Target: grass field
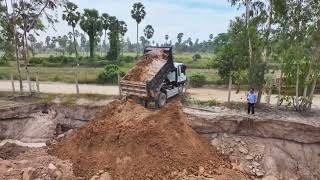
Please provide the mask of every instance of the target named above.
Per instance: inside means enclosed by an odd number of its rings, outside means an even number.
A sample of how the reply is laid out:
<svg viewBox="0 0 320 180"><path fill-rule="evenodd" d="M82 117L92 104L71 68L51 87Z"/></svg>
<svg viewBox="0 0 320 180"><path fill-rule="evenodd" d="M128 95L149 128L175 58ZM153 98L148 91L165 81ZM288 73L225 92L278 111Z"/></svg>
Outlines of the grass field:
<svg viewBox="0 0 320 180"><path fill-rule="evenodd" d="M62 82L71 83L75 83L75 77L76 69L71 67L63 67L59 68L47 67L29 67L30 72L32 80L35 80L36 74L39 73L39 80L42 81ZM78 73L78 77L79 83L96 83L97 75L104 69L102 68L80 67ZM187 71L188 75L198 72L206 75L208 83L213 84L220 79L218 75L216 70L210 69L188 69ZM18 74L16 69L13 65L9 67L0 67L0 79L9 80L12 73L14 79L18 79ZM126 72L131 68L127 66L125 67L120 67L121 71ZM22 69L22 73L23 79L26 79L26 73L25 69Z"/></svg>

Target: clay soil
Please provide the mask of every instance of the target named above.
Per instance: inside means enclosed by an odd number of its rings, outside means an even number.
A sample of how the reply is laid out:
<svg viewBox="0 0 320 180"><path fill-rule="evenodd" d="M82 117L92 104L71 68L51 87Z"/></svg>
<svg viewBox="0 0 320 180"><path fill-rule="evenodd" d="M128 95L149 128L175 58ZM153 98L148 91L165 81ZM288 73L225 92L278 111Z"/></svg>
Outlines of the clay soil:
<svg viewBox="0 0 320 180"><path fill-rule="evenodd" d="M127 81L145 82L152 79L151 78L167 63L168 57L164 52L164 50L160 49L156 49L154 50L149 52L144 55L137 63L133 69L131 69L123 79Z"/></svg>
<svg viewBox="0 0 320 180"><path fill-rule="evenodd" d="M230 161L213 147L209 145L208 140L201 137L188 126L186 122L186 115L182 112L180 101L174 100L161 110L153 111L148 110L140 105L130 101L125 102L115 101L111 103L93 120L68 137L61 140L56 144L50 147L48 152L62 159L71 160L75 175L81 177L88 179L101 170L109 172L114 179L177 179L184 175L186 176L191 175L208 177L212 177L216 179L249 179L246 175L232 168Z"/></svg>

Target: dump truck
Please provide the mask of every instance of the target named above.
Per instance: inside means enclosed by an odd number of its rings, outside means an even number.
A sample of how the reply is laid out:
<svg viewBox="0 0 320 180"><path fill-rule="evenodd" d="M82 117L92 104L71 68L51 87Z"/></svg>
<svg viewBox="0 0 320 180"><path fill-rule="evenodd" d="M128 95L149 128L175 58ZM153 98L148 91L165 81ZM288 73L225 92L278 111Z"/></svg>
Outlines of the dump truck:
<svg viewBox="0 0 320 180"><path fill-rule="evenodd" d="M120 80L120 91L121 95L128 97L133 97L137 98L145 103L147 107L149 102L155 102L156 106L160 108L166 105L167 99L171 98L182 93L184 89L187 79L186 74L186 66L182 63L174 63L173 55L172 51L172 47L146 47L144 51L144 55L136 64L133 68L129 70L127 74Z"/></svg>

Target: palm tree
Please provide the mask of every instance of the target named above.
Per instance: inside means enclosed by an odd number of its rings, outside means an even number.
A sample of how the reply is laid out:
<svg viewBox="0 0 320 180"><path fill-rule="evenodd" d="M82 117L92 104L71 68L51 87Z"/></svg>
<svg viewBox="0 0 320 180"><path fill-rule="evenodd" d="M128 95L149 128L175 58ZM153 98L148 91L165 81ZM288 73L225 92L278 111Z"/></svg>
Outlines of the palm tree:
<svg viewBox="0 0 320 180"><path fill-rule="evenodd" d="M144 30L144 34L145 36L148 40L152 38L154 34L154 30L152 26L151 25L147 25ZM149 44L149 41L148 42Z"/></svg>
<svg viewBox="0 0 320 180"><path fill-rule="evenodd" d="M165 35L166 45L168 45L168 42L167 42L169 38L169 35Z"/></svg>
<svg viewBox="0 0 320 180"><path fill-rule="evenodd" d="M73 42L76 55L77 59L78 57L77 45L76 41L75 28L78 23L80 19L80 12L77 11L78 7L77 5L71 2L67 2L64 7L63 15L62 16L63 20L64 20L69 24L67 25L72 26L73 34Z"/></svg>
<svg viewBox="0 0 320 180"><path fill-rule="evenodd" d="M133 9L131 10L131 14L133 19L136 20L137 24L137 57L139 53L139 48L138 50L139 44L139 25L144 18L145 18L146 14L144 5L140 2L136 3L133 4Z"/></svg>
<svg viewBox="0 0 320 180"><path fill-rule="evenodd" d="M178 43L179 44L181 44L184 33L180 33L177 35Z"/></svg>

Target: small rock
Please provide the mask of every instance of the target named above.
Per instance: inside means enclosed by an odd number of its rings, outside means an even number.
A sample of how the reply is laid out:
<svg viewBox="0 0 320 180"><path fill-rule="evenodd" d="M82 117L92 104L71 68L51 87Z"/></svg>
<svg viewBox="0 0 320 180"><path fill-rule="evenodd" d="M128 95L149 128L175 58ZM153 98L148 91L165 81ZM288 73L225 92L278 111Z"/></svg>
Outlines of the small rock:
<svg viewBox="0 0 320 180"><path fill-rule="evenodd" d="M18 164L27 164L28 162L28 160L22 160L18 161Z"/></svg>
<svg viewBox="0 0 320 180"><path fill-rule="evenodd" d="M261 177L265 175L264 174L262 171L256 171L256 175L257 177Z"/></svg>
<svg viewBox="0 0 320 180"><path fill-rule="evenodd" d="M54 176L55 176L55 180L63 180L63 175L61 171L55 171Z"/></svg>
<svg viewBox="0 0 320 180"><path fill-rule="evenodd" d="M212 140L213 139L218 137L218 135L219 134L215 133L211 135Z"/></svg>
<svg viewBox="0 0 320 180"><path fill-rule="evenodd" d="M242 145L246 145L246 143L245 142L241 140L240 142Z"/></svg>
<svg viewBox="0 0 320 180"><path fill-rule="evenodd" d="M253 160L254 158L254 157L250 155L246 155L245 158L247 160Z"/></svg>
<svg viewBox="0 0 320 180"><path fill-rule="evenodd" d="M248 165L249 169L253 169L253 166L249 165L249 167Z"/></svg>
<svg viewBox="0 0 320 180"><path fill-rule="evenodd" d="M73 129L69 129L71 130L67 131L66 135L69 136L75 131Z"/></svg>
<svg viewBox="0 0 320 180"><path fill-rule="evenodd" d="M112 180L112 179L111 175L107 172L103 173L100 177L99 180Z"/></svg>
<svg viewBox="0 0 320 180"><path fill-rule="evenodd" d="M199 168L199 174L200 176L204 174L205 170L205 168L201 166Z"/></svg>
<svg viewBox="0 0 320 180"><path fill-rule="evenodd" d="M247 151L249 150L244 147L240 146L239 148L239 152L243 153L244 154L248 154L249 151Z"/></svg>
<svg viewBox="0 0 320 180"><path fill-rule="evenodd" d="M226 133L225 134L224 132L223 137L227 138L231 137Z"/></svg>
<svg viewBox="0 0 320 180"><path fill-rule="evenodd" d="M91 177L90 180L99 180L99 176L97 175L95 175Z"/></svg>
<svg viewBox="0 0 320 180"><path fill-rule="evenodd" d="M254 164L252 165L257 167L261 165L259 163L254 161L252 164Z"/></svg>
<svg viewBox="0 0 320 180"><path fill-rule="evenodd" d="M61 139L61 138L65 137L65 134L61 134L57 136L57 139Z"/></svg>
<svg viewBox="0 0 320 180"><path fill-rule="evenodd" d="M51 162L48 166L48 169L52 170L56 170L56 166L54 166Z"/></svg>
<svg viewBox="0 0 320 180"><path fill-rule="evenodd" d="M279 179L271 175L267 176L266 176L261 179L263 180L277 180Z"/></svg>
<svg viewBox="0 0 320 180"><path fill-rule="evenodd" d="M241 140L241 138L235 137L234 136L234 140L237 142L240 142Z"/></svg>
<svg viewBox="0 0 320 180"><path fill-rule="evenodd" d="M215 139L211 140L211 145L215 146L216 147L217 147L219 143L218 139Z"/></svg>
<svg viewBox="0 0 320 180"><path fill-rule="evenodd" d="M29 168L23 169L22 172L22 180L32 180L36 177L34 177L35 173L35 169L30 167Z"/></svg>

